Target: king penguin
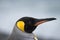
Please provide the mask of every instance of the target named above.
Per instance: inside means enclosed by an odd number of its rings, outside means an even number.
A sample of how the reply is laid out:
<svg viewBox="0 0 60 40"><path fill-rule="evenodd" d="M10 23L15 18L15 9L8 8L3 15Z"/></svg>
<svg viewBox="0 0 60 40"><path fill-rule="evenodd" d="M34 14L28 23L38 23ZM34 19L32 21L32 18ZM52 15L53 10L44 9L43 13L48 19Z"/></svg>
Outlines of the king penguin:
<svg viewBox="0 0 60 40"><path fill-rule="evenodd" d="M33 32L36 28L37 26L43 23L57 19L55 18L49 18L39 19L31 17L23 17L18 20L17 21L15 24L15 25L11 34L8 40L38 40L38 39L33 33Z"/></svg>

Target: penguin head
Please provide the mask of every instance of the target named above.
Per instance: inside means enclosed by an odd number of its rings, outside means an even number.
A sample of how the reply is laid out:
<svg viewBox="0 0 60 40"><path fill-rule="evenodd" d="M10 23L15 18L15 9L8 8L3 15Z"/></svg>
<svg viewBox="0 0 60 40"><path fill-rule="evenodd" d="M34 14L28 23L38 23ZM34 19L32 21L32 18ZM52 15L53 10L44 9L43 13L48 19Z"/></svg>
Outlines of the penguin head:
<svg viewBox="0 0 60 40"><path fill-rule="evenodd" d="M35 30L37 26L43 23L57 19L55 18L51 18L39 19L31 17L23 17L19 19L16 23L17 28L22 31L24 32L31 33Z"/></svg>

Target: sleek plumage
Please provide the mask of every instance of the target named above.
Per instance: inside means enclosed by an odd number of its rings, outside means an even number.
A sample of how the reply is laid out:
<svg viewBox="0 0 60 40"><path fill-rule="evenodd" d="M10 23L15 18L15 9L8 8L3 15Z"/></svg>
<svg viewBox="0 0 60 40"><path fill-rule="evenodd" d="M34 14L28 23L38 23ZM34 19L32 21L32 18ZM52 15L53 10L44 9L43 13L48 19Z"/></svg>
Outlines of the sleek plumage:
<svg viewBox="0 0 60 40"><path fill-rule="evenodd" d="M15 25L11 35L8 40L38 40L34 34L32 33L36 28L39 24L41 24L45 22L51 21L57 19L55 18L51 18L39 19L34 18L30 17L23 17L18 20L17 21Z"/></svg>

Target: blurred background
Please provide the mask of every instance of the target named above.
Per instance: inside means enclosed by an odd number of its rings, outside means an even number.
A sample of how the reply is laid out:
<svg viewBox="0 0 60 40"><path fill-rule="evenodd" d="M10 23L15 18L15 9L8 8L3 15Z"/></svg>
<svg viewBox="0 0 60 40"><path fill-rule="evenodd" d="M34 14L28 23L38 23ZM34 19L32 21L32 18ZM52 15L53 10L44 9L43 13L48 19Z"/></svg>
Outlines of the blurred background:
<svg viewBox="0 0 60 40"><path fill-rule="evenodd" d="M38 18L47 18L54 17L58 19L56 20L52 21L44 23L44 24L38 26L36 29L33 33L36 34L39 39L40 40L60 40L60 0L0 0L0 40L7 40L13 29L15 23L18 19L22 17L27 16Z"/></svg>

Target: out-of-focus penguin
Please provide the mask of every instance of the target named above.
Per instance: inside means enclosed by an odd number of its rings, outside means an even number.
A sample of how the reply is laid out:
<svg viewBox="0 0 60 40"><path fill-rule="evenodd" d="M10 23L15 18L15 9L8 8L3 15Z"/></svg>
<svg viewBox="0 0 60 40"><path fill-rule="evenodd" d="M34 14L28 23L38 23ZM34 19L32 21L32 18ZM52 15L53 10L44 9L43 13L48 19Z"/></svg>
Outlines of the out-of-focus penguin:
<svg viewBox="0 0 60 40"><path fill-rule="evenodd" d="M32 33L36 28L38 25L49 21L55 20L57 18L51 18L39 19L34 18L30 17L23 17L18 20L16 21L18 22L16 22L11 35L10 36L8 40L38 40L38 38Z"/></svg>

